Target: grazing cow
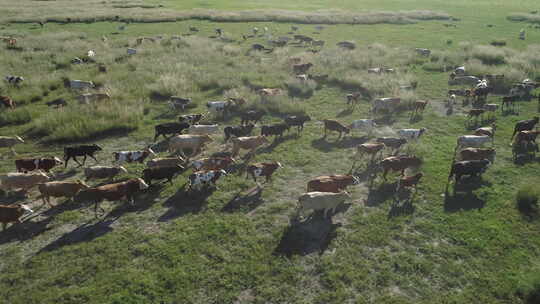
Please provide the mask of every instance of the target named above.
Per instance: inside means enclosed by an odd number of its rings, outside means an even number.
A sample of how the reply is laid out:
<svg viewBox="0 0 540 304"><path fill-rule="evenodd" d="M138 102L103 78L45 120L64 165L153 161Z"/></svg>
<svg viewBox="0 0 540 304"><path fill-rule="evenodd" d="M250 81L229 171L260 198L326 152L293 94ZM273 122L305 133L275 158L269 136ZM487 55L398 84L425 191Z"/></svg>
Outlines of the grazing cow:
<svg viewBox="0 0 540 304"><path fill-rule="evenodd" d="M420 129L401 129L397 131L398 134L400 138L403 138L409 140L416 140L420 138L427 130L426 128L422 128Z"/></svg>
<svg viewBox="0 0 540 304"><path fill-rule="evenodd" d="M383 178L386 182L386 176L389 171L400 171L403 177L405 169L412 167L419 167L422 163L421 159L415 156L392 156L384 159L380 162L380 166L382 167L383 171Z"/></svg>
<svg viewBox="0 0 540 304"><path fill-rule="evenodd" d="M512 135L511 140L513 139L517 132L518 133L520 131L528 131L532 130L539 121L539 117L537 116L532 119L518 121L515 125L513 134Z"/></svg>
<svg viewBox="0 0 540 304"><path fill-rule="evenodd" d="M519 131L515 138L514 143L519 144L523 143L524 142L528 144L529 143L536 143L536 139L537 137L540 133L540 131L536 130L537 131L530 131L525 130L525 131Z"/></svg>
<svg viewBox="0 0 540 304"><path fill-rule="evenodd" d="M94 209L95 215L97 218L97 210L98 206L103 200L114 201L125 199L133 205L133 199L135 194L150 187L140 178L134 178L123 182L108 184L84 190L80 191L80 195L83 201L87 201L94 202ZM104 212L104 211L100 206L100 210Z"/></svg>
<svg viewBox="0 0 540 304"><path fill-rule="evenodd" d="M72 80L70 80L69 83L70 88L73 89L83 89L94 88L95 86L93 82L91 81Z"/></svg>
<svg viewBox="0 0 540 304"><path fill-rule="evenodd" d="M172 137L169 141L169 152L177 152L180 150L182 156L185 156L183 150L186 149L190 149L193 151L189 157L193 156L201 152L202 147L207 143L214 140L208 135L189 135L179 135Z"/></svg>
<svg viewBox="0 0 540 304"><path fill-rule="evenodd" d="M485 171L489 166L491 164L489 160L485 159L481 160L474 160L460 161L456 162L452 165L450 175L449 173L448 182L455 175L455 183L457 184L463 175L467 175L472 176L480 175L485 172Z"/></svg>
<svg viewBox="0 0 540 304"><path fill-rule="evenodd" d="M251 175L254 181L257 182L257 177L261 177L264 176L265 178L265 182L267 182L271 181L272 174L279 168L283 168L282 167L281 163L277 162L262 162L260 163L256 163L249 165L246 169L246 179Z"/></svg>
<svg viewBox="0 0 540 304"><path fill-rule="evenodd" d="M265 115L265 112L263 111L256 111L253 110L242 113L241 114L241 125L245 125L252 122L254 124L261 121L263 116Z"/></svg>
<svg viewBox="0 0 540 304"><path fill-rule="evenodd" d="M191 98L184 98L177 96L171 96L170 100L169 101L169 105L173 110L177 110L179 109L183 111L185 110L186 106L187 106L192 103L192 102Z"/></svg>
<svg viewBox="0 0 540 304"><path fill-rule="evenodd" d="M49 177L44 173L40 171L32 173L9 173L0 175L0 189L3 189L5 191L20 189L26 191L38 184L48 181Z"/></svg>
<svg viewBox="0 0 540 304"><path fill-rule="evenodd" d="M219 132L219 128L217 124L211 125L204 125L198 124L200 125L193 125L188 128L188 134L201 135L215 134L215 133Z"/></svg>
<svg viewBox="0 0 540 304"><path fill-rule="evenodd" d="M407 143L407 140L403 138L383 137L379 137L381 138L377 138L376 142L381 143L385 144L384 145L392 150L393 150L397 151L401 146Z"/></svg>
<svg viewBox="0 0 540 304"><path fill-rule="evenodd" d="M496 124L494 123L492 123L491 127L484 127L478 128L474 131L474 135L481 136L483 135L488 136L492 138L494 138L494 136L496 129Z"/></svg>
<svg viewBox="0 0 540 304"><path fill-rule="evenodd" d="M21 76L17 76L9 75L7 76L5 76L5 81L12 85L19 86L24 80L25 79Z"/></svg>
<svg viewBox="0 0 540 304"><path fill-rule="evenodd" d="M413 187L416 189L416 187L420 180L423 176L423 173L421 172L418 173L412 176L406 176L399 179L398 186L398 191L404 188L408 188Z"/></svg>
<svg viewBox="0 0 540 304"><path fill-rule="evenodd" d="M0 103L5 107L10 109L14 109L15 107L15 103L10 97L6 96L0 96Z"/></svg>
<svg viewBox="0 0 540 304"><path fill-rule="evenodd" d="M147 167L151 168L156 167L172 167L185 164L186 161L183 158L179 157L172 157L168 158L155 158L151 160L146 163Z"/></svg>
<svg viewBox="0 0 540 304"><path fill-rule="evenodd" d="M178 117L179 122L183 122L187 123L191 125L195 125L199 123L202 119L204 116L204 114L200 114L194 114L182 115Z"/></svg>
<svg viewBox="0 0 540 304"><path fill-rule="evenodd" d="M468 113L468 120L469 120L474 117L476 121L480 117L485 113L485 110L483 109L471 109Z"/></svg>
<svg viewBox="0 0 540 304"><path fill-rule="evenodd" d="M361 96L362 96L360 92L354 92L356 93L347 94L346 97L347 101L347 105L351 106L354 108L357 104L358 103Z"/></svg>
<svg viewBox="0 0 540 304"><path fill-rule="evenodd" d="M380 99L376 99L373 103L372 112L376 115L380 110L384 110L389 112L392 113L397 110L397 109L401 102L401 98L378 98Z"/></svg>
<svg viewBox="0 0 540 304"><path fill-rule="evenodd" d="M348 128L352 130L356 130L356 129L365 131L369 134L371 134L374 128L378 127L374 120L370 119L360 119L352 122L348 127Z"/></svg>
<svg viewBox="0 0 540 304"><path fill-rule="evenodd" d="M296 126L297 126L297 131L299 132L303 130L305 122L310 121L312 121L311 120L310 116L306 115L300 115L296 116L287 116L284 120L284 121L289 127Z"/></svg>
<svg viewBox="0 0 540 304"><path fill-rule="evenodd" d="M220 177L228 175L224 170L209 170L207 171L198 171L193 173L188 177L189 183L188 192L195 190L200 191L203 187L205 188L209 186L215 186L217 189L216 183Z"/></svg>
<svg viewBox="0 0 540 304"><path fill-rule="evenodd" d="M323 119L324 129L324 137L322 138L326 138L327 134L327 130L332 131L339 132L339 136L338 139L342 138L342 133L348 134L350 133L350 129L339 122L335 120L333 120L325 119L324 121Z"/></svg>
<svg viewBox="0 0 540 304"><path fill-rule="evenodd" d="M113 152L114 159L117 163L121 164L125 162L131 163L132 162L137 162L142 163L149 155L156 156L154 152L151 148L147 148L141 151L127 151Z"/></svg>
<svg viewBox="0 0 540 304"><path fill-rule="evenodd" d="M190 128L190 124L185 122L178 123L174 122L170 122L172 123L166 123L160 124L155 126L155 133L154 142L161 135L166 138L166 135L172 134L173 135L177 134L181 134L183 130Z"/></svg>
<svg viewBox="0 0 540 304"><path fill-rule="evenodd" d="M167 179L172 185L172 180L175 175L182 173L186 169L182 166L179 165L171 167L155 167L147 168L143 170L143 179L150 187L152 179L153 180Z"/></svg>
<svg viewBox="0 0 540 304"><path fill-rule="evenodd" d="M266 125L261 127L261 134L259 135L266 136L273 136L271 135L282 137L284 132L287 130L288 132L290 127L287 124L283 123L278 123L280 124L275 124L267 126Z"/></svg>
<svg viewBox="0 0 540 304"><path fill-rule="evenodd" d="M35 212L27 206L22 204L17 204L15 205L11 205L7 206L3 205L0 205L0 222L2 223L3 231L5 231L7 224L12 223L22 223L21 219L23 215Z"/></svg>
<svg viewBox="0 0 540 304"><path fill-rule="evenodd" d="M457 147L460 148L475 147L479 147L489 142L492 142L492 138L489 136L484 135L480 136L474 135L463 135L458 137L457 142Z"/></svg>
<svg viewBox="0 0 540 304"><path fill-rule="evenodd" d="M76 182L61 182L57 181L38 184L38 189L41 194L42 199L44 204L46 203L49 207L54 207L50 202L50 197L63 197L72 198L77 195L78 192L84 189L89 189L90 187L83 182L79 180Z"/></svg>
<svg viewBox="0 0 540 304"><path fill-rule="evenodd" d="M228 141L231 136L240 137L250 136L253 130L254 126L253 124L246 124L248 125L235 126L233 127L229 126L224 128L225 140L226 141Z"/></svg>
<svg viewBox="0 0 540 304"><path fill-rule="evenodd" d="M113 167L109 166L91 166L93 167L88 167L84 169L84 174L86 178L87 181L91 179L97 179L112 178L119 174L123 174L121 173L127 174L128 172L124 167L120 166Z"/></svg>
<svg viewBox="0 0 540 304"><path fill-rule="evenodd" d="M4 136L0 136L0 148L10 148L13 153L15 153L14 149L13 147L18 144L23 143L24 143L24 141L21 137L17 136L12 137Z"/></svg>
<svg viewBox="0 0 540 304"><path fill-rule="evenodd" d="M460 158L462 161L471 160L478 160L487 159L493 162L495 158L496 154L496 150L492 148L483 149L477 148L467 148L460 151Z"/></svg>
<svg viewBox="0 0 540 304"><path fill-rule="evenodd" d="M329 175L327 176L319 176L309 181L307 185L307 192L311 191L332 192L337 193L346 189L347 186L359 184L359 179L352 175Z"/></svg>
<svg viewBox="0 0 540 304"><path fill-rule="evenodd" d="M53 106L58 107L63 106L67 106L67 101L62 98L58 98L51 101L47 102L46 101L46 105L50 107Z"/></svg>
<svg viewBox="0 0 540 304"><path fill-rule="evenodd" d="M30 171L38 170L42 170L48 173L55 166L63 164L61 160L56 157L51 158L36 158L38 159L31 158L27 158L19 159L15 160L15 165L17 169L17 172L21 172L26 173Z"/></svg>
<svg viewBox="0 0 540 304"><path fill-rule="evenodd" d="M222 113L222 115L225 115L228 110L228 109L231 104L231 102L229 101L208 101L206 105L209 111L215 113Z"/></svg>
<svg viewBox="0 0 540 304"><path fill-rule="evenodd" d="M353 157L355 162L365 154L371 155L371 162L375 158L378 153L382 151L385 147L386 146L382 143L365 143L357 146L357 150L355 155ZM354 167L354 162L353 165Z"/></svg>
<svg viewBox="0 0 540 304"><path fill-rule="evenodd" d="M343 42L338 42L336 45L342 48L351 50L356 48L356 44L353 42L345 41L341 41Z"/></svg>
<svg viewBox="0 0 540 304"><path fill-rule="evenodd" d="M465 66L458 66L460 67L456 67L453 72L456 75L460 76L464 76L466 72L466 70Z"/></svg>
<svg viewBox="0 0 540 304"><path fill-rule="evenodd" d="M314 65L311 63L306 63L302 64L297 64L293 65L293 69L294 73L298 75L299 74L304 74Z"/></svg>
<svg viewBox="0 0 540 304"><path fill-rule="evenodd" d="M429 102L430 101L417 100L419 101L415 101L414 106L413 115L417 115L419 113L423 113Z"/></svg>
<svg viewBox="0 0 540 304"><path fill-rule="evenodd" d="M336 208L345 201L351 197L347 192L334 193L322 192L309 192L301 195L298 200L298 215L303 214L310 210L324 210L324 217L327 217L327 213L331 210L333 215Z"/></svg>
<svg viewBox="0 0 540 304"><path fill-rule="evenodd" d="M232 153L233 157L237 155L241 149L249 150L248 155L249 155L253 154L258 147L269 142L264 136L252 136L250 137L236 137L231 139L233 146Z"/></svg>
<svg viewBox="0 0 540 304"><path fill-rule="evenodd" d="M111 98L110 94L106 93L86 93L80 95L76 97L80 104L88 104L91 102L99 101L108 100Z"/></svg>
<svg viewBox="0 0 540 304"><path fill-rule="evenodd" d="M68 163L71 158L79 165L79 167L84 165L87 156L91 157L97 164L97 160L93 154L97 152L102 150L102 148L95 144L91 145L85 145L70 147L64 147L64 153L65 169ZM82 164L77 161L76 156L84 156Z"/></svg>
<svg viewBox="0 0 540 304"><path fill-rule="evenodd" d="M415 48L415 52L420 55L423 56L427 57L430 56L431 52L431 50L424 48Z"/></svg>

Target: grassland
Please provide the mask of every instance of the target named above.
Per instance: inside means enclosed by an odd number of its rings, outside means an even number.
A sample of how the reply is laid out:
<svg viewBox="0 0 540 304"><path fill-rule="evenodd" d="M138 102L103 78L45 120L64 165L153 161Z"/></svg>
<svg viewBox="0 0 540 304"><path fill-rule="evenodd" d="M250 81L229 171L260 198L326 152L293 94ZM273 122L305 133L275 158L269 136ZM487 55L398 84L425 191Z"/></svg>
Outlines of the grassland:
<svg viewBox="0 0 540 304"><path fill-rule="evenodd" d="M461 19L455 28L442 25L450 21L425 21L404 25L328 25L317 35L312 25L299 25L299 32L327 41L318 55L294 45L268 54L247 53L252 42L267 44L263 36L243 42L240 35L267 25L276 36L289 32L291 23L186 21L170 23L132 23L117 35L119 22L46 24L44 28L31 24L5 24L0 34L18 36L18 49L1 48L0 66L5 73L25 76L25 84L19 89L2 86L2 94L11 95L20 106L15 110L0 112L1 135L21 134L28 143L16 147L19 156L62 155L63 145L94 141L105 148L98 156L101 164L111 163L111 151L142 148L152 142L153 125L177 118L156 95L189 95L198 105L192 112L205 111L204 102L237 95L249 99L246 108L263 108L269 112L264 123L278 122L285 113L307 112L314 118L301 136L290 135L259 151L253 161L279 160L285 166L264 189L260 202L236 205L232 198L255 184L234 173L220 182L220 188L207 197L188 197L184 190L187 173L175 179L174 185L160 185L137 197L135 208L115 203L103 204L109 214L96 221L90 208L78 202L61 203L53 209L39 208L39 215L0 234L0 297L10 303L470 303L537 303L540 246L538 217L523 213L517 202L535 195L528 185L539 185L539 161L518 166L512 162L508 143L515 121L532 117L538 110L536 102L521 101L519 115L497 115L497 160L478 184L444 196L444 190L457 136L468 133L460 105L447 117L443 103L448 85L447 67L465 63L473 73L505 73L508 83L526 77L538 79L538 47L530 42L539 41L540 32L530 29L524 42L517 37L522 24L506 20L508 13L534 11L534 1L394 1L381 5L380 1L336 1L331 8L358 11L437 10ZM291 227L290 219L294 218L297 196L304 191L307 179L324 174L349 172L354 144L364 140L358 134L344 141L322 140L320 119L334 118L344 122L370 117L367 100L355 112L345 111L344 94L363 88L375 96L400 95L409 99L430 99L431 104L421 120L412 120L406 111L394 117L375 135L388 135L403 127L428 127L428 134L408 149L425 160L422 170L426 175L412 204L394 204L390 185L380 179L351 188L354 199L329 222L316 218L311 221L316 228L331 232L328 242L317 240L310 242L326 249L320 253L306 249ZM271 1L141 1L155 8L133 8L146 12L162 9L177 12L196 7L219 10L277 9L311 11L329 9L323 1L280 3ZM259 87L302 87L294 78L287 62L290 56L314 63L313 74L329 74L329 81L304 87L302 96L284 96L262 106L252 89ZM71 91L63 87L62 77L95 81L111 93L112 101L94 106L78 106ZM70 60L90 49L96 50L98 62L107 65L108 73L99 73L96 64L70 65ZM157 44L143 43L137 55L127 58L124 51L139 36L165 35ZM39 16L25 2L8 0L10 8L25 18ZM384 76L367 75L365 69L376 65L396 66L398 73ZM335 42L354 39L360 47L352 52L335 48ZM44 102L63 97L70 103L64 110L49 109ZM13 171L13 156L2 150L1 172ZM81 176L78 169L56 170L59 179L75 179ZM431 59L417 57L411 49L424 46L435 50ZM35 192L27 199L3 195L2 201L24 201L39 207ZM54 9L93 2L45 1ZM186 33L191 25L201 29L198 34L171 41L170 36ZM417 91L403 93L398 87L418 81ZM205 154L227 148L220 137ZM507 47L498 49L488 45L493 39L505 39ZM139 176L143 165L128 165L129 176ZM225 126L239 123L238 116L216 120ZM217 27L224 29L226 39L209 38ZM500 103L500 96L489 96L489 102Z"/></svg>

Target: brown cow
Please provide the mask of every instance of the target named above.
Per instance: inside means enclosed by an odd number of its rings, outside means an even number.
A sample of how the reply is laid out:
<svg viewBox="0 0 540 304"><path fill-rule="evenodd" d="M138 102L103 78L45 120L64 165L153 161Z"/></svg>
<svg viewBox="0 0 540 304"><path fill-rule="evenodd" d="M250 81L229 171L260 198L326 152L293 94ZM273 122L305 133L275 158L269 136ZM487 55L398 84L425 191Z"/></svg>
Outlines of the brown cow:
<svg viewBox="0 0 540 304"><path fill-rule="evenodd" d="M485 127L477 128L474 133L474 135L481 136L488 136L493 138L496 130L496 124L494 123L490 126L492 127Z"/></svg>
<svg viewBox="0 0 540 304"><path fill-rule="evenodd" d="M363 143L365 144L358 145L356 154L353 156L355 163L358 158L363 156L365 154L371 155L371 158L372 162L373 160L377 154L385 148L385 144L383 143ZM353 165L354 167L354 162Z"/></svg>
<svg viewBox="0 0 540 304"><path fill-rule="evenodd" d="M80 180L76 182L49 182L38 184L38 189L41 194L44 205L46 203L50 207L54 206L50 202L50 197L65 197L72 198L80 191L84 189L89 189L89 186Z"/></svg>
<svg viewBox="0 0 540 304"><path fill-rule="evenodd" d="M350 129L339 122L335 120L333 120L325 119L324 121L323 119L324 127L324 137L322 138L326 138L327 134L327 130L338 132L339 132L339 136L338 139L342 138L342 133L348 134L350 133Z"/></svg>
<svg viewBox="0 0 540 304"><path fill-rule="evenodd" d="M421 165L422 161L418 158L414 156L393 156L383 159L380 163L383 170L383 179L386 180L386 176L389 171L401 171L401 174L403 177L405 169L412 167L417 167Z"/></svg>
<svg viewBox="0 0 540 304"><path fill-rule="evenodd" d="M225 169L235 162L235 159L231 157L211 157L209 158L205 158L193 161L191 165L192 166L194 171L199 171L204 170L202 171L213 170L220 170Z"/></svg>
<svg viewBox="0 0 540 304"><path fill-rule="evenodd" d="M145 183L143 179L139 178L135 178L122 182L118 183L114 183L96 187L81 191L81 195L83 199L95 203L94 211L97 218L97 211L98 205L102 200L116 201L126 199L133 205L133 197L135 193L148 188L149 186ZM103 208L99 208L104 212Z"/></svg>
<svg viewBox="0 0 540 304"><path fill-rule="evenodd" d="M474 117L476 121L480 117L485 113L485 110L483 109L471 109L468 114L468 118L469 120Z"/></svg>
<svg viewBox="0 0 540 304"><path fill-rule="evenodd" d="M467 148L460 151L460 157L462 161L471 160L478 160L487 159L492 161L492 163L494 159L496 154L496 150L492 148L483 149L479 148Z"/></svg>
<svg viewBox="0 0 540 304"><path fill-rule="evenodd" d="M519 144L524 143L522 142L529 143L536 143L536 139L537 137L540 133L538 130L534 131L524 130L526 131L519 131L516 136L514 142L514 143Z"/></svg>
<svg viewBox="0 0 540 304"><path fill-rule="evenodd" d="M429 101L417 100L419 101L415 101L414 106L413 116L418 114L419 113L423 113L425 109L429 103Z"/></svg>
<svg viewBox="0 0 540 304"><path fill-rule="evenodd" d="M403 177L399 180L398 189L399 190L404 188L408 188L413 187L416 189L416 187L422 177L423 177L423 174L424 173L420 172L416 174L417 175Z"/></svg>
<svg viewBox="0 0 540 304"><path fill-rule="evenodd" d="M249 150L248 154L253 154L258 147L264 144L269 142L267 138L263 136L252 136L250 137L240 137L232 138L231 140L233 144L232 155L233 157L238 155L238 154L241 148L242 149Z"/></svg>
<svg viewBox="0 0 540 304"><path fill-rule="evenodd" d="M313 191L327 192L331 192L338 193L346 189L347 186L351 185L355 185L359 183L359 180L355 177L351 175L330 175L328 176L320 176L308 182L307 190L308 192Z"/></svg>
<svg viewBox="0 0 540 304"><path fill-rule="evenodd" d="M0 103L2 103L6 108L13 109L15 108L15 103L10 97L6 96L0 96Z"/></svg>
<svg viewBox="0 0 540 304"><path fill-rule="evenodd" d="M56 157L51 158L40 158L36 159L30 158L19 159L15 160L15 165L18 172L22 172L26 173L30 171L37 170L43 170L48 173L55 166L63 164L61 160Z"/></svg>
<svg viewBox="0 0 540 304"><path fill-rule="evenodd" d="M256 183L257 181L256 177L259 177L264 176L266 179L265 183L271 181L271 177L274 172L279 168L283 168L282 167L281 163L277 162L263 162L261 163L256 163L248 166L246 170L246 178L248 178L250 174Z"/></svg>
<svg viewBox="0 0 540 304"><path fill-rule="evenodd" d="M21 204L11 205L10 206L0 205L0 222L2 223L3 231L5 230L8 223L22 223L20 219L26 213L34 213L31 209L25 205Z"/></svg>

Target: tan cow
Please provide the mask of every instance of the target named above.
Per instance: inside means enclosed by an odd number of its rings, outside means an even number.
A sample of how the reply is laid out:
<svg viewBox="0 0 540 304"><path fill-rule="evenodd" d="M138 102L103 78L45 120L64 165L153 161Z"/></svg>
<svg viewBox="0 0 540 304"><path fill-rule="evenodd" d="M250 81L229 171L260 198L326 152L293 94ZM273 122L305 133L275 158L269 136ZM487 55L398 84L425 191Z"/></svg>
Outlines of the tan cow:
<svg viewBox="0 0 540 304"><path fill-rule="evenodd" d="M38 184L38 189L41 194L44 205L46 203L50 207L54 207L50 202L50 197L62 197L73 198L80 190L89 188L90 187L83 182L79 180L76 182L50 182Z"/></svg>
<svg viewBox="0 0 540 304"><path fill-rule="evenodd" d="M180 151L181 155L185 157L183 150L186 149L190 149L193 151L189 157L199 154L201 152L202 148L205 144L214 141L209 135L178 135L173 137L169 140L169 152L176 152Z"/></svg>
<svg viewBox="0 0 540 304"><path fill-rule="evenodd" d="M8 173L0 176L0 189L6 190L6 191L10 190L19 189L26 191L40 183L43 183L49 180L49 178L44 172L38 171L40 172L28 173Z"/></svg>
<svg viewBox="0 0 540 304"><path fill-rule="evenodd" d="M266 137L262 136L253 136L249 137L240 137L232 138L231 140L233 144L232 156L234 157L237 156L241 148L242 149L249 150L248 154L253 154L258 147L264 144L269 142Z"/></svg>

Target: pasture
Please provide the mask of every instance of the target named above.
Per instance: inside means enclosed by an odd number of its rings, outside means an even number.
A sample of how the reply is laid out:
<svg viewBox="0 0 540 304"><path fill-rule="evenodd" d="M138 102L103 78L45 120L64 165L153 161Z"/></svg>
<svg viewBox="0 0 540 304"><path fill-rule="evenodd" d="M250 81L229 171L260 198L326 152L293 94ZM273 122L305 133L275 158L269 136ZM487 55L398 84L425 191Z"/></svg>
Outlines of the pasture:
<svg viewBox="0 0 540 304"><path fill-rule="evenodd" d="M123 202L102 202L106 213L95 219L92 205L77 200L53 199L53 209L43 205L34 188L27 197L0 191L1 203L26 203L36 211L23 222L0 232L0 298L7 303L539 303L540 244L537 202L540 166L538 156L518 164L513 160L510 139L516 122L538 116L540 105L535 97L517 101L516 111L495 112L497 128L493 143L497 158L481 178L466 178L463 184L445 189L458 137L493 123L493 118L474 125L466 116L472 105L463 104L461 96L452 110L447 107L447 89L470 88L466 86L449 86L448 77L453 68L464 64L471 75L505 74L495 93L488 96L487 103L500 103L513 84L527 78L540 82L540 29L507 19L511 13L528 13L540 9L535 1L371 1L336 0L330 8L325 1L145 1L6 1L8 8L0 19L0 36L15 36L16 46L0 42L0 76L21 75L26 80L18 87L2 82L0 94L10 96L16 103L15 109L0 108L0 136L21 135L26 142L15 146L16 155L0 147L0 173L15 172L14 160L21 157L63 156L63 147L96 143L104 149L96 154L100 165L113 165L113 152L151 147L162 157L168 156L166 139L153 140L155 124L177 121L180 114L207 113L206 102L244 97L248 102L225 116L210 114L203 121L220 125L221 131L195 160L233 147L223 140L222 127L240 124L240 113L252 109L266 112L253 134L258 136L261 125L282 122L286 115L309 114L312 119L298 135L295 128L258 149L252 159L240 159L228 176L219 179L218 189L197 194L187 194L188 170L169 183L157 183L135 197L135 207ZM395 195L397 173L390 173L386 182L365 157L352 172L361 182L348 188L352 197L328 219L319 214L300 220L296 217L297 198L306 191L307 182L315 176L350 173L356 146L382 136L397 136L397 129L426 128L426 134L402 148L402 152L421 157L423 177L413 195ZM260 195L246 195L256 184L245 176L246 164L278 160L284 167L275 171L272 182L263 184ZM354 130L339 141L334 132L323 138L323 119L335 119L348 126L353 120L375 118L379 126L372 134ZM90 104L79 104L76 92L64 86L64 79L92 81L112 98ZM299 27L293 32L326 41L322 47L290 43L283 47L271 46L268 37L293 36L291 26ZM402 104L396 113L371 114L371 102L378 97L401 97ZM84 180L83 169L70 162L65 170L62 165L52 170L56 180ZM291 57L314 66L307 72L323 79L302 81L292 71ZM172 96L190 97L194 103L184 112L172 110L166 102ZM127 172L114 180L140 177L145 164L126 164ZM263 100L256 92L261 88L280 88L285 94ZM430 100L424 113L413 117L409 111L415 100ZM361 91L360 104L353 110L346 105L346 94ZM89 49L97 53L89 63L73 64L71 59L84 56ZM328 21L319 29L309 21L314 11ZM407 11L421 11L436 18L403 18ZM369 74L367 68L394 67L396 73ZM354 41L357 47L351 51L335 46L339 41ZM62 97L69 105L56 109L45 104ZM283 18L281 23L263 19L271 11ZM358 25L338 21L359 13ZM270 52L250 50L255 42L274 50ZM418 56L414 48L430 48L431 56ZM163 37L137 45L137 37ZM114 22L115 15L124 20L134 16L133 22ZM526 40L518 39L520 28L526 29ZM492 41L505 41L505 47L492 46ZM125 53L129 46L138 49L135 55ZM244 40L241 35L252 35L253 26L260 32ZM102 181L87 182L93 186L106 183ZM215 28L224 30L219 38ZM402 89L415 84L415 89Z"/></svg>

